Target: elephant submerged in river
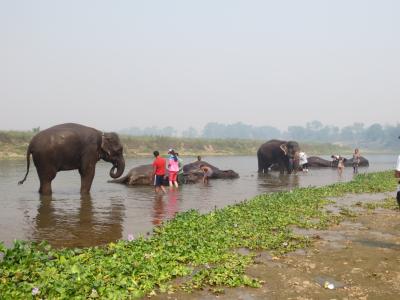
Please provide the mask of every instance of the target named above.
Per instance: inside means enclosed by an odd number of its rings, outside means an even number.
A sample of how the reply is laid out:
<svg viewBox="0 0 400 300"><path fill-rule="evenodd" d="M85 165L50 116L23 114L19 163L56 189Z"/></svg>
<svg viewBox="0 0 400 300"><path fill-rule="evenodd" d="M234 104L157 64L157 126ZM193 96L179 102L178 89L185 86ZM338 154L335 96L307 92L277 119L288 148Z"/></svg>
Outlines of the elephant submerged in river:
<svg viewBox="0 0 400 300"><path fill-rule="evenodd" d="M126 175L122 177L117 179L111 180L108 182L115 183L123 183L129 185L151 185L154 183L153 168L152 164L145 164L147 165L142 165L132 168Z"/></svg>
<svg viewBox="0 0 400 300"><path fill-rule="evenodd" d="M338 160L327 160L317 156L310 156L308 159L308 164L310 168L317 168L332 167L336 168L338 164ZM369 166L369 162L366 158L361 156L360 161L358 165L360 167L365 167ZM349 159L344 159L344 165L345 167L349 167L353 166L353 158Z"/></svg>
<svg viewBox="0 0 400 300"><path fill-rule="evenodd" d="M83 194L89 194L95 173L95 167L98 160L102 159L113 164L109 174L113 178L118 178L123 174L125 167L125 162L123 156L123 148L118 136L116 133L104 133L96 129L78 124L69 123L54 126L45 130L41 131L33 137L28 147L26 156L27 162L27 170L24 178L18 184L22 184L26 179L29 172L31 154L39 177L40 183L39 192L44 195L48 195L52 194L51 183L56 176L57 172L68 170L78 170L81 177L81 185L80 192Z"/></svg>
<svg viewBox="0 0 400 300"><path fill-rule="evenodd" d="M239 178L239 174L232 170L222 170L204 161L195 161L197 162L190 163L183 166L184 178L184 179L188 181L188 183L195 182L196 182L202 179L204 174L200 168L202 165L211 169L211 174L210 179L230 179Z"/></svg>
<svg viewBox="0 0 400 300"><path fill-rule="evenodd" d="M202 165L209 167L212 171L211 179L230 179L237 178L240 176L232 170L222 170L204 161L196 161L196 162L188 164L183 167L183 183L196 183L202 180L204 174L200 168L201 164ZM154 181L153 174L153 167L150 163L145 165L141 165L133 168L124 176L118 179L111 180L108 182L115 183L121 183L129 185L153 185ZM164 183L166 185L168 185L168 180L169 179L165 178Z"/></svg>
<svg viewBox="0 0 400 300"><path fill-rule="evenodd" d="M270 140L265 143L261 145L257 152L258 164L258 173L267 173L270 167L274 165L279 168L280 173L284 173L285 171L290 174L293 170L297 168L298 161L294 158L296 158L300 150L299 144L295 141Z"/></svg>

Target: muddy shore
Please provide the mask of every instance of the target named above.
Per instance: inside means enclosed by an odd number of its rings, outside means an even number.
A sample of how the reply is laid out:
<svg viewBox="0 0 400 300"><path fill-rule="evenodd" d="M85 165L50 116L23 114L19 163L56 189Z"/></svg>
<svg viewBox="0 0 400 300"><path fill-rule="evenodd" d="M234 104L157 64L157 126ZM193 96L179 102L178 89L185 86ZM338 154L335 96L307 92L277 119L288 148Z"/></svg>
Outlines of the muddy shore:
<svg viewBox="0 0 400 300"><path fill-rule="evenodd" d="M152 299L300 299L399 299L400 291L400 213L392 193L349 195L333 199L334 203L327 206L328 210L345 218L341 223L324 230L309 230L293 228L296 233L308 236L313 241L310 247L306 249L301 249L283 256L275 256L268 252L251 252L240 248L242 254L254 255L254 263L247 268L247 274L258 278L264 281L262 288L224 288L218 289L212 288L196 291L190 294L180 292L170 295L161 294Z"/></svg>

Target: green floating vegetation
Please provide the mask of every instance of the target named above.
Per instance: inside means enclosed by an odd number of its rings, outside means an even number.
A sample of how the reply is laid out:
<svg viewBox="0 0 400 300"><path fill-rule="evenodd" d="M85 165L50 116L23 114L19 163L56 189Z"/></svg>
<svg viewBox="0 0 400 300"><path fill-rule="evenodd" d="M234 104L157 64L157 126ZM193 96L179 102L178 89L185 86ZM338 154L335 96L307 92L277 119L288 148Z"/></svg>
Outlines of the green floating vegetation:
<svg viewBox="0 0 400 300"><path fill-rule="evenodd" d="M338 217L330 214L322 209L327 202L328 197L340 196L349 193L381 192L394 190L396 185L392 172L381 172L372 174L358 175L353 181L317 188L301 188L288 192L282 192L260 195L250 200L202 215L193 210L180 214L174 219L154 229L153 235L147 238L141 237L131 241L122 240L99 247L68 249L54 249L44 242L38 244L18 241L9 250L0 243L0 299L89 299L93 298L110 299L131 299L158 293L171 293L178 289L189 291L209 286L217 292L223 291L223 287L235 287L239 286L260 287L261 280L245 275L245 267L253 262L253 255L240 255L239 247L254 250L265 249L280 255L307 246L310 242L306 237L296 235L289 229L291 225L307 228L323 228L338 221Z"/></svg>

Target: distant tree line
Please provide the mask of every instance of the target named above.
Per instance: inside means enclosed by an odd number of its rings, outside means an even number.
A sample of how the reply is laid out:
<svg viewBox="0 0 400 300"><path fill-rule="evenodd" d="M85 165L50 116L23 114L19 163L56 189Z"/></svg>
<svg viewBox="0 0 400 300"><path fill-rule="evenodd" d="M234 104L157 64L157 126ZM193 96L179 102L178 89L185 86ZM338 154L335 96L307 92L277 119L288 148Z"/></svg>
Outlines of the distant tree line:
<svg viewBox="0 0 400 300"><path fill-rule="evenodd" d="M191 127L180 132L170 126L162 128L154 127L150 127L142 128L134 127L119 131L123 134L135 136L179 136L191 138L234 139L249 139L266 140L276 138L288 139L307 142L340 143L339 144L372 148L383 148L397 149L400 147L400 143L397 137L400 135L400 123L393 125L383 125L376 123L366 127L363 123L356 123L340 128L336 126L325 125L319 121L312 121L303 126L290 126L285 130L282 131L272 126L254 126L242 123L224 124L213 122L206 124L201 131Z"/></svg>
<svg viewBox="0 0 400 300"><path fill-rule="evenodd" d="M356 123L340 128L336 126L323 125L320 121L313 121L311 122L307 123L305 127L299 126L289 126L287 131L282 133L282 137L304 141L314 142L316 141L321 142L340 143L348 145L358 146L368 148L381 148L400 149L400 143L398 137L400 134L400 123L393 125L383 125L376 123L366 127L363 123Z"/></svg>

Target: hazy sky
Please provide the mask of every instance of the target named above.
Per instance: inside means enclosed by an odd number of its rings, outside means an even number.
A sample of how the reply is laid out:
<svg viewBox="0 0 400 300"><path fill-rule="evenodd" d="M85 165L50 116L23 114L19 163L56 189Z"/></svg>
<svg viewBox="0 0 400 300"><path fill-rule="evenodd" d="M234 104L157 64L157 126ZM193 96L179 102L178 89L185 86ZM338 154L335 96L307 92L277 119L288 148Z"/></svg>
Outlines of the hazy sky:
<svg viewBox="0 0 400 300"><path fill-rule="evenodd" d="M192 126L200 129L208 122L232 123L240 121L254 125L270 125L284 130L290 125L302 125L316 119L327 125L347 126L355 122L393 124L400 121L400 1L332 0L254 1L250 0L176 1L98 1L37 1L0 0L0 129L30 129L38 126L45 128L59 123L76 122L107 130L116 130L133 126L172 126L183 129Z"/></svg>

